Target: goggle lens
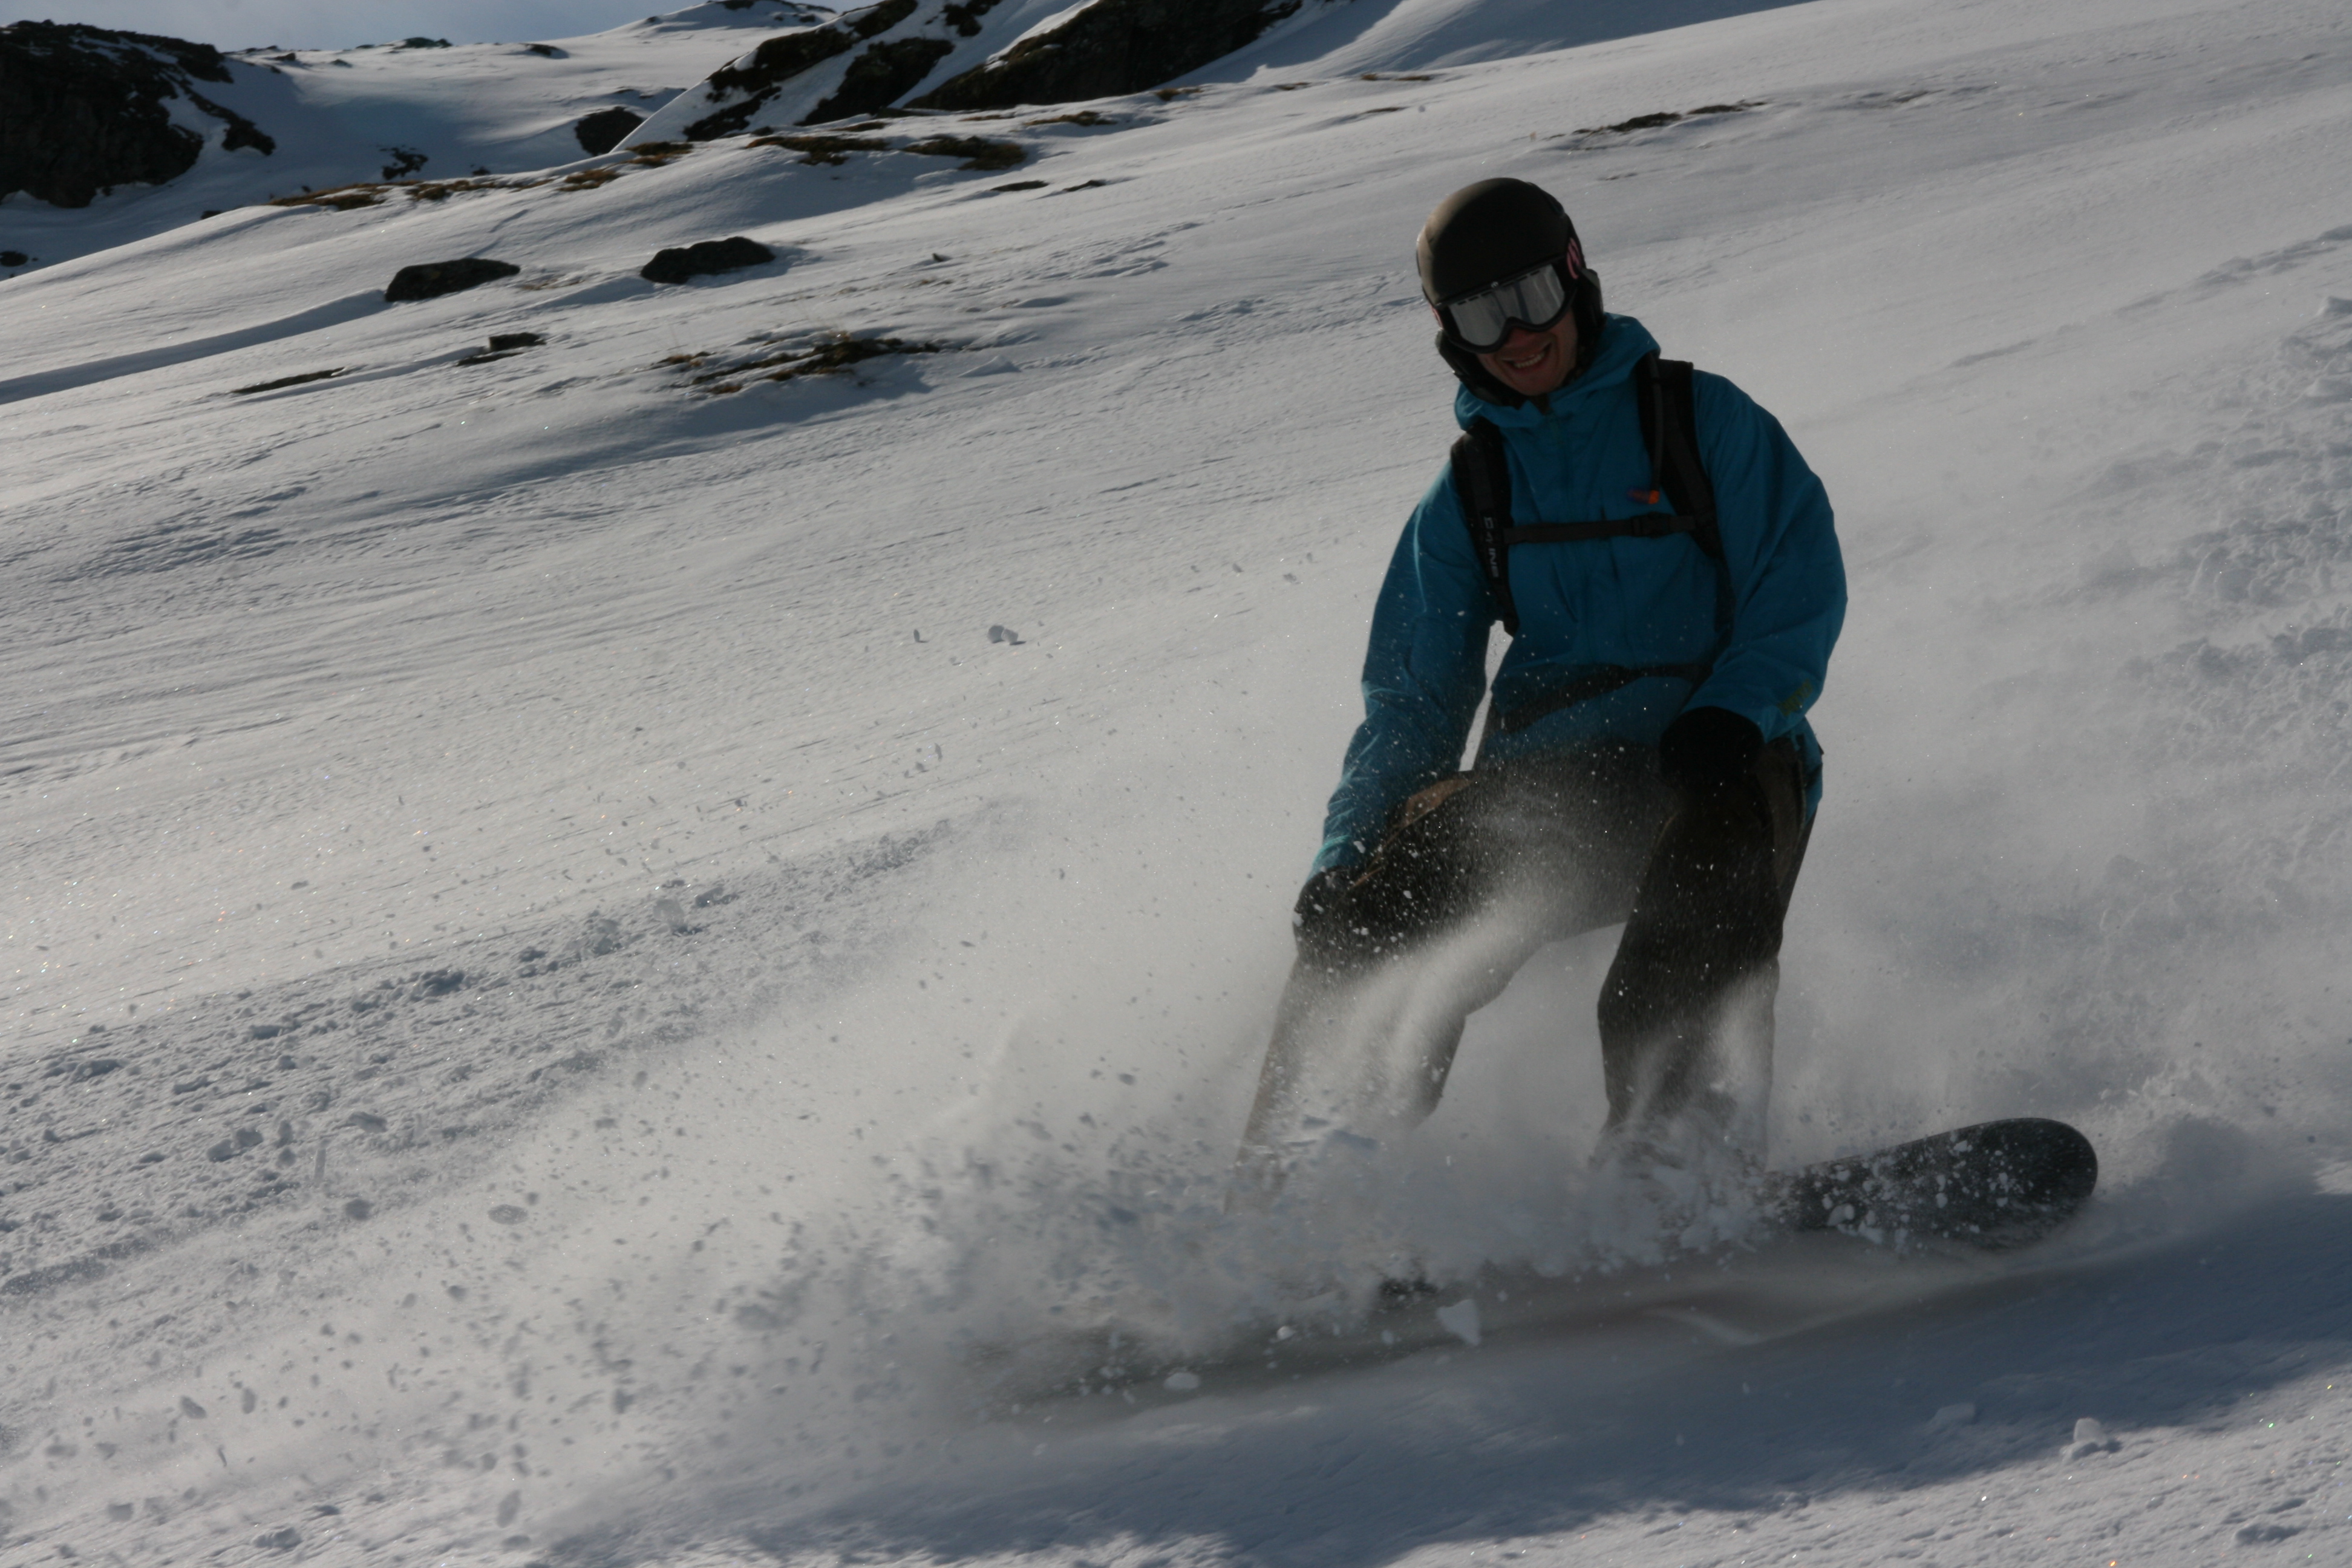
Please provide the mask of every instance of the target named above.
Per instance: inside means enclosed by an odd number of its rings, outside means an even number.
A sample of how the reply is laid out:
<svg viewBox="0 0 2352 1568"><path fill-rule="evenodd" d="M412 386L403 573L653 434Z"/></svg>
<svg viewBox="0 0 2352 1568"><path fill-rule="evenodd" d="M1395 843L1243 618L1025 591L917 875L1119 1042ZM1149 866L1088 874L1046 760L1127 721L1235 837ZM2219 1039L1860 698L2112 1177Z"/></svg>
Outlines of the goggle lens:
<svg viewBox="0 0 2352 1568"><path fill-rule="evenodd" d="M1544 331L1554 325L1568 310L1570 275L1562 263L1551 261L1529 272L1444 304L1440 310L1449 335L1475 353L1489 353L1507 341L1513 322L1534 331Z"/></svg>

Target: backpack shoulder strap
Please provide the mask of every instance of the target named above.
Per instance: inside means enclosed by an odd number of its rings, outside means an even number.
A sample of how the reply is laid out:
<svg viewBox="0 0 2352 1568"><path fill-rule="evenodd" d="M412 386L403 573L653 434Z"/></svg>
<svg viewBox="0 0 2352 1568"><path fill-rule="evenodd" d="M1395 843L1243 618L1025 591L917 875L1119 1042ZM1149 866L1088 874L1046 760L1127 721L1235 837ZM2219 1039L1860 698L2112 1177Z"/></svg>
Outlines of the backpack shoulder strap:
<svg viewBox="0 0 2352 1568"><path fill-rule="evenodd" d="M1500 429L1485 417L1475 418L1451 448L1452 478L1481 573L1496 604L1507 633L1516 637L1518 620L1508 581L1508 535L1511 531L1511 486L1507 455Z"/></svg>
<svg viewBox="0 0 2352 1568"><path fill-rule="evenodd" d="M1693 366L1690 362L1662 360L1654 350L1637 363L1634 376L1643 433L1657 483L1676 515L1691 520L1694 542L1719 564L1724 555L1712 484L1698 450Z"/></svg>
<svg viewBox="0 0 2352 1568"><path fill-rule="evenodd" d="M1716 565L1718 651L1730 641L1736 616L1736 597L1720 533L1714 489L1698 448L1694 373L1691 362L1662 360L1654 350L1637 363L1634 379L1644 441L1649 448L1656 481L1675 514L1688 521L1693 540Z"/></svg>

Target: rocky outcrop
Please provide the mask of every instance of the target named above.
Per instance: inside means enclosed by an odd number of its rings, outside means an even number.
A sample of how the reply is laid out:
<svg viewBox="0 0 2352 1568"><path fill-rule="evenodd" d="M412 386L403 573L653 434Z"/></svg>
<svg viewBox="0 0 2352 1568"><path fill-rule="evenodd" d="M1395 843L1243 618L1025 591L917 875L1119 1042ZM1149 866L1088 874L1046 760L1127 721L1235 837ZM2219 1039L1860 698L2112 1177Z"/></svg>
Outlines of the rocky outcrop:
<svg viewBox="0 0 2352 1568"><path fill-rule="evenodd" d="M963 111L1062 102L1138 92L1199 68L1256 40L1269 26L1297 12L1303 0L1095 0L1050 30L1024 39L998 57L914 100L914 107Z"/></svg>
<svg viewBox="0 0 2352 1568"><path fill-rule="evenodd" d="M1340 0L1090 0L1058 13L1037 0L884 0L823 23L771 37L661 111L642 135L696 141L917 110L956 111L1001 109L1132 93L1159 86L1245 46L1306 5L1335 5Z"/></svg>
<svg viewBox="0 0 2352 1568"><path fill-rule="evenodd" d="M869 46L851 62L839 89L822 101L804 118L803 123L819 123L838 119L867 116L893 103L898 98L918 86L955 47L944 38L914 37L885 40Z"/></svg>
<svg viewBox="0 0 2352 1568"><path fill-rule="evenodd" d="M518 274L521 270L517 265L489 258L468 258L436 263L410 265L400 268L384 292L385 302L405 302L432 299Z"/></svg>
<svg viewBox="0 0 2352 1568"><path fill-rule="evenodd" d="M769 247L740 235L720 240L698 242L688 247L662 248L640 271L640 278L659 284L677 284L695 277L719 274L774 261L774 254Z"/></svg>
<svg viewBox="0 0 2352 1568"><path fill-rule="evenodd" d="M189 170L205 146L205 134L174 119L170 106L174 99L226 127L224 146L275 153L275 141L251 121L196 90L194 82L232 83L229 64L215 47L178 39L77 25L26 20L0 28L0 197L20 192L61 207L80 207L119 184L166 183Z"/></svg>
<svg viewBox="0 0 2352 1568"><path fill-rule="evenodd" d="M832 23L769 38L753 52L714 73L699 90L723 105L683 130L688 140L699 141L737 134L751 127L761 110L804 73L902 23L917 9L918 0L885 0L880 4L847 12Z"/></svg>
<svg viewBox="0 0 2352 1568"><path fill-rule="evenodd" d="M615 106L583 116L573 127L576 140L584 152L593 156L609 152L643 121L645 117L625 107Z"/></svg>

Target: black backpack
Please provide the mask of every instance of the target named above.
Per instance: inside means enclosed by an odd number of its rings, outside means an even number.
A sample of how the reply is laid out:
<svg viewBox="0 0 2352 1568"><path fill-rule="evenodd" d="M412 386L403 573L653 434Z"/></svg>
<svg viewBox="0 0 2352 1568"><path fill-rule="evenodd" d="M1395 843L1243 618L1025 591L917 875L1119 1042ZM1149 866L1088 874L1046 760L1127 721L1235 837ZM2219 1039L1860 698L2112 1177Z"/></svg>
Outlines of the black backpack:
<svg viewBox="0 0 2352 1568"><path fill-rule="evenodd" d="M1519 624L1508 581L1508 552L1512 546L1622 537L1662 538L1686 533L1717 567L1718 648L1729 635L1733 605L1711 482L1696 446L1693 367L1688 362L1663 361L1654 350L1637 363L1632 379L1655 482L1652 502L1663 498L1672 509L1620 520L1517 524L1512 521L1510 479L1502 432L1489 420L1476 417L1453 446L1453 479L1482 574L1497 605L1506 632L1516 637ZM1489 728L1508 733L1548 714L1653 675L1671 675L1699 684L1712 668L1712 656L1703 663L1638 668L1610 666L1587 673L1562 689L1507 714L1490 713Z"/></svg>

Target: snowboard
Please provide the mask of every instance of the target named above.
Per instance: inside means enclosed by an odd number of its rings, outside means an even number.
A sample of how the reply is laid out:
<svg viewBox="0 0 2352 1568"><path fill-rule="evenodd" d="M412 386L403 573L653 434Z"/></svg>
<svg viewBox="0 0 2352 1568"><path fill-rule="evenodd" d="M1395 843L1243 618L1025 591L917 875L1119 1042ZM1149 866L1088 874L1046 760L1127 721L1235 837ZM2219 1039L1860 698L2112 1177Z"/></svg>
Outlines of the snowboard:
<svg viewBox="0 0 2352 1568"><path fill-rule="evenodd" d="M1361 1315L1318 1324L1308 1311L1265 1333L1245 1331L1223 1346L1188 1352L1174 1382L1151 1323L1105 1320L1083 1327L1066 1319L1041 1334L969 1347L966 1359L985 1398L1017 1402L1120 1388L1155 1399L1157 1387L1188 1394L1210 1373L1221 1389L1270 1384L1305 1373L1479 1342L1483 1335L1512 1332L1631 1334L1664 1324L1716 1343L1759 1343L1984 1279L1986 1254L2025 1247L2052 1234L2080 1210L2096 1186L2097 1158L2087 1138L2063 1121L2014 1118L1964 1127L1874 1151L1762 1176L1753 1193L1757 1227L1745 1244L1623 1268L1547 1277L1523 1266L1483 1268L1475 1279L1443 1284L1414 1277L1381 1281Z"/></svg>
<svg viewBox="0 0 2352 1568"><path fill-rule="evenodd" d="M2074 1127L2053 1120L2021 1117L1977 1124L1767 1177L1761 1195L1763 1211L1780 1227L1794 1232L1836 1231L1878 1239L1939 1240L1990 1249L2022 1247L2042 1238L2066 1222L2089 1199L2097 1181L2097 1158L2090 1142Z"/></svg>

